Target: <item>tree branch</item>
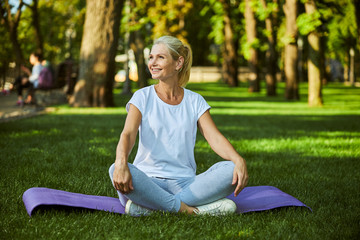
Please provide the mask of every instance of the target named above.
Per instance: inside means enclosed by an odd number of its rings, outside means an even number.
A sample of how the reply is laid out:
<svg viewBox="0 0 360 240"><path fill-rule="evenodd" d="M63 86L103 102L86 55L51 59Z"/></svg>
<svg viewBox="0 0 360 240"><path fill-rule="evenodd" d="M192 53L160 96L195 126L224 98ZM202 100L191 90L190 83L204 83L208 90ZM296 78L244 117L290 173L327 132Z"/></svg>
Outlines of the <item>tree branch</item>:
<svg viewBox="0 0 360 240"><path fill-rule="evenodd" d="M2 24L6 24L7 26L7 20L5 16L5 9L4 9L2 4L0 4L0 10L1 18L1 22ZM5 5L6 3L8 1L5 1Z"/></svg>
<svg viewBox="0 0 360 240"><path fill-rule="evenodd" d="M17 26L20 20L21 14L22 13L21 9L24 4L23 0L20 0L19 5L17 11L15 15L14 24L16 24L16 26ZM9 9L10 11L10 8Z"/></svg>

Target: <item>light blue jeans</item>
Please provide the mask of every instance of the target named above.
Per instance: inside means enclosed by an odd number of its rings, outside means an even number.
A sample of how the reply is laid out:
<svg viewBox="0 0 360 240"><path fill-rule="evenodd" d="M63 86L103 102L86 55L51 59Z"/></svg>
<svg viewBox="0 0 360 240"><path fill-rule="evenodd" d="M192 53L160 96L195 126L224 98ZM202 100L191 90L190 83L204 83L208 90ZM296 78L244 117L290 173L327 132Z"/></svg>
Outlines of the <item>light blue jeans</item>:
<svg viewBox="0 0 360 240"><path fill-rule="evenodd" d="M234 191L236 186L232 185L234 165L231 161L222 161L213 165L205 172L193 177L188 178L168 179L152 177L148 177L147 175L132 164L128 163L132 179L134 190L127 194L123 194L119 191L117 191L121 203L124 207L128 199L141 206L154 210L160 210L172 212L178 212L180 208L181 202L194 207L213 202L229 195ZM112 183L113 181L114 163L109 169L109 173Z"/></svg>

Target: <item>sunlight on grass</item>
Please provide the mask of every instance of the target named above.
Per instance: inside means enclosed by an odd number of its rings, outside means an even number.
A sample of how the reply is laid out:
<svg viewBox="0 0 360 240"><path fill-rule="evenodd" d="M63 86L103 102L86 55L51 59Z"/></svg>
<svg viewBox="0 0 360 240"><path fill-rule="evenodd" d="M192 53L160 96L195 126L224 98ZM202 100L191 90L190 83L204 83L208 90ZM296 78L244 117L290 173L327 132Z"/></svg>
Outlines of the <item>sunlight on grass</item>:
<svg viewBox="0 0 360 240"><path fill-rule="evenodd" d="M9 136L7 137L14 138L19 138L30 137L39 135L48 136L53 136L59 134L61 134L61 130L59 129L53 128L47 131L33 130L21 132L16 132L9 134Z"/></svg>
<svg viewBox="0 0 360 240"><path fill-rule="evenodd" d="M98 115L115 114L119 114L124 115L122 114L127 114L125 107L111 108L70 108L66 106L64 107L59 107L57 108L55 113L53 114L64 115L71 114L76 115L89 114Z"/></svg>
<svg viewBox="0 0 360 240"><path fill-rule="evenodd" d="M0 124L0 145L2 152L0 174L2 178L0 185L2 192L0 196L1 236L5 239L55 239L59 238L66 239L248 239L355 239L359 232L360 201L358 191L360 187L360 88L347 87L337 84L329 84L324 87L324 108L309 108L307 104L307 84L300 84L301 102L290 102L283 100L284 84L279 82L278 97L265 97L265 87L261 93L248 93L246 87L230 88L221 83L190 83L188 89L201 93L212 107L211 111L214 121L219 129L247 161L250 178L248 186L269 185L277 187L302 201L313 209L313 213L303 208L286 208L263 212L219 217L201 216L194 217L180 214L156 213L148 217L136 218L98 211L47 209L40 209L31 219L26 213L21 197L25 190L32 187L45 187L80 193L117 197L108 176L108 167L114 162L116 148L126 115L125 105L130 98L119 95L122 89L116 89L115 100L117 108L71 108L67 106L57 106L54 112L36 117ZM197 161L197 174L206 171L212 164L223 159L216 155L203 137L198 133L194 154ZM131 163L136 155L137 143L129 158Z"/></svg>

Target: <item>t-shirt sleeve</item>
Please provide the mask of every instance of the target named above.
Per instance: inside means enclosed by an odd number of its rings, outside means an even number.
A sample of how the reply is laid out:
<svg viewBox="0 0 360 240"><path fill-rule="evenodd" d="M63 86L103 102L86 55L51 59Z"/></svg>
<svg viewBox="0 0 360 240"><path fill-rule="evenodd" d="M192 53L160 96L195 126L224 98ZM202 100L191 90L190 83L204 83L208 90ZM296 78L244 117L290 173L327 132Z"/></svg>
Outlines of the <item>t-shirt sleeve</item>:
<svg viewBox="0 0 360 240"><path fill-rule="evenodd" d="M138 90L138 91L135 92L132 97L126 105L126 111L128 112L130 108L130 104L132 104L140 111L142 115L144 115L145 103L146 97L143 92Z"/></svg>
<svg viewBox="0 0 360 240"><path fill-rule="evenodd" d="M211 108L211 107L202 96L198 94L197 97L197 120L208 110Z"/></svg>

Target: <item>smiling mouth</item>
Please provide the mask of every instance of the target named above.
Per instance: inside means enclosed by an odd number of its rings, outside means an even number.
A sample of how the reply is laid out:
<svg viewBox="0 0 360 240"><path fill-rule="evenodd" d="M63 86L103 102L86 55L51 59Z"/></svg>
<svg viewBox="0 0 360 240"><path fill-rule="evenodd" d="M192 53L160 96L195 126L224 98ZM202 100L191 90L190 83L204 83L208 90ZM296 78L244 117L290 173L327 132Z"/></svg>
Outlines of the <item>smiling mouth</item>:
<svg viewBox="0 0 360 240"><path fill-rule="evenodd" d="M151 71L153 72L157 72L161 71L161 69L157 69L156 67L156 69L152 68Z"/></svg>

